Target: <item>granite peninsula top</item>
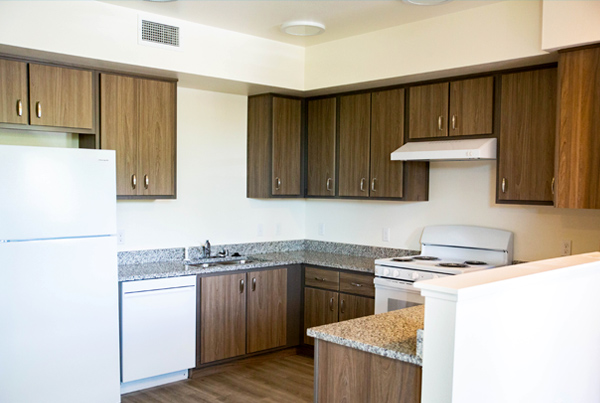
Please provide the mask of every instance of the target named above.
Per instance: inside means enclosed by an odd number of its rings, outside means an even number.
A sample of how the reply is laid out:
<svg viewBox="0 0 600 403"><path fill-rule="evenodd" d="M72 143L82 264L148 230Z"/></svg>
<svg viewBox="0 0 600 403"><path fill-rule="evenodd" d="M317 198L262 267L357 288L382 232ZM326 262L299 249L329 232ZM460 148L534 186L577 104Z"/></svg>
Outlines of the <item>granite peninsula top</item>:
<svg viewBox="0 0 600 403"><path fill-rule="evenodd" d="M212 273L244 270L294 264L305 264L370 273L374 273L374 263L375 257L367 256L357 256L345 254L315 251L289 251L283 252L252 254L247 257L250 262L243 264L215 265L208 267L186 264L182 260L131 264L119 264L119 281L129 281ZM215 263L222 259L213 259Z"/></svg>
<svg viewBox="0 0 600 403"><path fill-rule="evenodd" d="M422 366L422 359L417 352L421 347L422 339L417 336L417 331L424 328L424 305L419 305L413 307L359 318L307 329L307 335L321 340L417 365Z"/></svg>

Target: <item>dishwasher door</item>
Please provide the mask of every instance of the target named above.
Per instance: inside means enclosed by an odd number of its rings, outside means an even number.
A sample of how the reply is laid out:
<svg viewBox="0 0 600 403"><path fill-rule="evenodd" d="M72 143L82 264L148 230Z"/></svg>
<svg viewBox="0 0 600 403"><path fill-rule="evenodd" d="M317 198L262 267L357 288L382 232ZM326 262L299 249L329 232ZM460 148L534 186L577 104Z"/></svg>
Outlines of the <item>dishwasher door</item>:
<svg viewBox="0 0 600 403"><path fill-rule="evenodd" d="M135 281L121 283L121 382L128 382L170 373L195 367L196 345L196 276L185 276L183 277Z"/></svg>

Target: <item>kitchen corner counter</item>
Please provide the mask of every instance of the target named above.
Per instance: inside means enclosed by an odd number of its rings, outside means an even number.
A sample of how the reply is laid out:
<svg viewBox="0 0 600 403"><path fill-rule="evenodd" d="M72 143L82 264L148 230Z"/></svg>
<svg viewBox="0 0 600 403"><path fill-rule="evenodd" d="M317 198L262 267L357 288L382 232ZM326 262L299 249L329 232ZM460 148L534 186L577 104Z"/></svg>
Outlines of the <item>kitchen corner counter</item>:
<svg viewBox="0 0 600 403"><path fill-rule="evenodd" d="M173 261L130 264L119 264L119 281L129 281L213 273L235 271L296 264L304 264L370 273L374 273L374 261L375 257L357 256L324 252L310 251L291 251L285 252L254 254L246 258L252 262L244 264L236 264L206 267L188 265L181 261Z"/></svg>
<svg viewBox="0 0 600 403"><path fill-rule="evenodd" d="M417 335L417 331L424 327L424 305L418 306L331 324L308 329L307 334L312 337L321 340L409 363L422 366L422 358L416 353L421 347L417 345L423 342Z"/></svg>

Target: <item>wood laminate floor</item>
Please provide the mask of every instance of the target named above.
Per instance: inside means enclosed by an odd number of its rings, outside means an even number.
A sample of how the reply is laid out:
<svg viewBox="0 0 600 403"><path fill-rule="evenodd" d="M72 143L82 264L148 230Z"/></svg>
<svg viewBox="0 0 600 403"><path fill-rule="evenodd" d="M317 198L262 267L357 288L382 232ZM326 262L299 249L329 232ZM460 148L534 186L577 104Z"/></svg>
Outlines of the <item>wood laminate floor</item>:
<svg viewBox="0 0 600 403"><path fill-rule="evenodd" d="M122 403L183 403L216 402L247 403L251 402L280 403L313 402L314 367L312 358L299 355L292 355L267 360L245 362L228 365L224 368L213 373L207 372L201 373L188 380L129 394L122 396Z"/></svg>

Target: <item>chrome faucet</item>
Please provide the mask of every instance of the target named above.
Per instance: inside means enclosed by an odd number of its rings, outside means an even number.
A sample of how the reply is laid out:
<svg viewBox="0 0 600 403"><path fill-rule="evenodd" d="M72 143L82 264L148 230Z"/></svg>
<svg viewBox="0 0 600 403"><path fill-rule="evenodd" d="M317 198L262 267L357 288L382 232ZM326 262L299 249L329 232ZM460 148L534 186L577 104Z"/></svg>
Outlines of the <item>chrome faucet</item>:
<svg viewBox="0 0 600 403"><path fill-rule="evenodd" d="M204 258L210 258L211 256L211 245L208 239L202 248L203 259Z"/></svg>

